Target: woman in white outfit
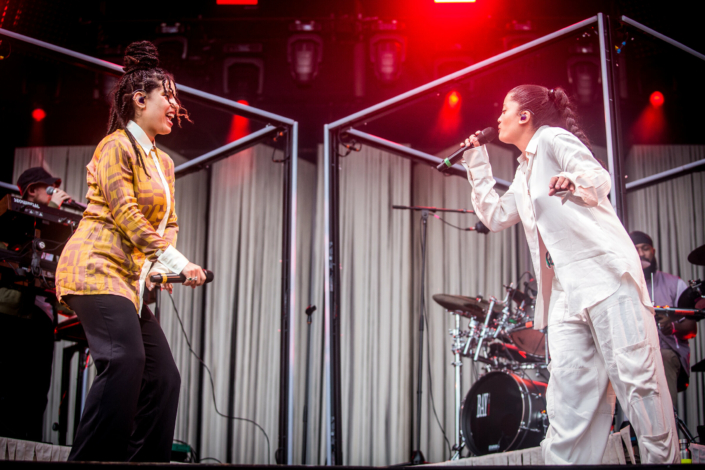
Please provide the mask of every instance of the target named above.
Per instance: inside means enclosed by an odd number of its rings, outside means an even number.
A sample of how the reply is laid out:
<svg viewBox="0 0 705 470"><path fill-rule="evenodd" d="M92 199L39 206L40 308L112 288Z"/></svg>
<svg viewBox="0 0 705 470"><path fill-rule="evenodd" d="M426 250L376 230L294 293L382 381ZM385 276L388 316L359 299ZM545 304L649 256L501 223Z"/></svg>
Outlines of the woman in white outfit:
<svg viewBox="0 0 705 470"><path fill-rule="evenodd" d="M628 415L638 438L642 463L675 463L678 455L678 440L673 411L660 356L658 336L638 254L609 201L610 175L592 155L588 140L577 124L573 108L565 91L533 85L522 85L511 90L505 98L499 122L499 139L520 149L519 165L510 188L501 197L494 189L495 184L486 148L479 145L474 134L464 144L475 147L465 152L463 159L472 188L472 201L480 220L495 233L522 221L539 285L534 323L537 330L548 326L551 377L547 388L547 411L551 425L541 446L547 464L600 464L607 444L616 395Z"/></svg>

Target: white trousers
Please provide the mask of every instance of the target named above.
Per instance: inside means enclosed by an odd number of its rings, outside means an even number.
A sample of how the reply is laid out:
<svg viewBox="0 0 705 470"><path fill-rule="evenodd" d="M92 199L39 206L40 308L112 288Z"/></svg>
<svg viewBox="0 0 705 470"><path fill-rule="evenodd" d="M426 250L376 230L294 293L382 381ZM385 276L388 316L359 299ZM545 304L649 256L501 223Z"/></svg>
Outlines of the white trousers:
<svg viewBox="0 0 705 470"><path fill-rule="evenodd" d="M541 445L545 464L601 464L611 426L616 395L629 418L638 439L641 463L658 464L679 462L678 437L672 405L661 358L658 336L653 315L640 301L637 285L630 276L624 275L619 289L611 296L589 309L577 313L568 311L564 292L558 280L554 279L548 318L548 339L551 358L549 369L551 374L547 390L547 410L550 426Z"/></svg>

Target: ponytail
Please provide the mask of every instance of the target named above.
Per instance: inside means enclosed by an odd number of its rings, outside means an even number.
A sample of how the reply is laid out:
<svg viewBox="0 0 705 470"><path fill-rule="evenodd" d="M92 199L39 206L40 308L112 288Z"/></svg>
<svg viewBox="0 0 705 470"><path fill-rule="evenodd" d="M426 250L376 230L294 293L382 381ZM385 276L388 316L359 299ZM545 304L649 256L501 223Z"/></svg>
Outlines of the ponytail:
<svg viewBox="0 0 705 470"><path fill-rule="evenodd" d="M591 146L588 138L577 122L577 115L575 111L575 106L562 88L549 89L538 85L520 85L510 91L513 100L517 102L521 111L527 110L531 113L536 128L546 125L563 128L574 135L592 152Z"/></svg>

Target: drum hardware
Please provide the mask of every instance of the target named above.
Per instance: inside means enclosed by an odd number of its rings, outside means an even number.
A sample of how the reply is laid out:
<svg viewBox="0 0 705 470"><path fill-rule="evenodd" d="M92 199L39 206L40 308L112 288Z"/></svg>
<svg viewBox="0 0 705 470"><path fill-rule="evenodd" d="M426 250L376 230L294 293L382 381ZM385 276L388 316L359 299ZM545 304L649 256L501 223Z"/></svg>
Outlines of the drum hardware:
<svg viewBox="0 0 705 470"><path fill-rule="evenodd" d="M488 311L486 315L484 324L483 324L475 351L474 355L473 360L477 361L479 356L483 341L487 334L488 329L490 320L494 311L495 304L497 303L497 299L492 296L490 299L490 303ZM507 300L508 294L505 298L505 305Z"/></svg>
<svg viewBox="0 0 705 470"><path fill-rule="evenodd" d="M506 328L507 321L509 316L511 312L510 307L510 302L506 302L502 312L503 314L500 320L494 333L493 338L497 338L500 332Z"/></svg>
<svg viewBox="0 0 705 470"><path fill-rule="evenodd" d="M455 443L452 449L453 453L451 460L458 460L464 444L460 428L460 412L462 404L461 399L462 374L461 369L462 368L461 353L465 344L462 338L468 334L461 331L460 318L461 315L457 312L448 312L455 317L455 328L449 330L449 334L453 338L452 349L454 356L454 360L452 364L454 368L455 386ZM469 343L470 339L466 341Z"/></svg>
<svg viewBox="0 0 705 470"><path fill-rule="evenodd" d="M467 336L468 338L465 344L465 347L462 353L463 356L467 356L470 349L472 345L476 345L475 336L479 323L476 319L470 318L468 327L468 331Z"/></svg>

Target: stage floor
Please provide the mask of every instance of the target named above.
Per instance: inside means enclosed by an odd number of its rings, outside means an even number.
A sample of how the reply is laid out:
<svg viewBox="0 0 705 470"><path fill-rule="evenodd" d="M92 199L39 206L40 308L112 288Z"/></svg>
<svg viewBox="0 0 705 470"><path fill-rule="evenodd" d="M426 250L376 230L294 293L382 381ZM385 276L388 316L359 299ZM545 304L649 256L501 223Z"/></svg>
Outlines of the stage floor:
<svg viewBox="0 0 705 470"><path fill-rule="evenodd" d="M157 464L135 463L109 463L87 462L80 463L58 462L2 461L0 467L10 470L15 469L22 470L43 469L60 470L81 467L85 468L103 466L109 467L116 470L118 469L133 470L137 467L158 467L162 469L183 469L185 465L191 468L211 468L215 466L233 468L239 468L251 470L282 469L281 465L238 465L220 464ZM532 466L531 469L537 469L555 470L563 468L573 470L595 468L594 466ZM342 469L398 469L415 468L402 466L386 467L347 467L341 466L335 468ZM317 468L325 469L331 467L298 466L285 467L292 469L310 470ZM674 468L674 465L649 465L648 468L656 470ZM442 469L457 469L456 465L435 464L433 468ZM625 467L617 465L600 465L599 469L616 469ZM497 467L489 466L475 466L474 468L481 468L492 469Z"/></svg>

